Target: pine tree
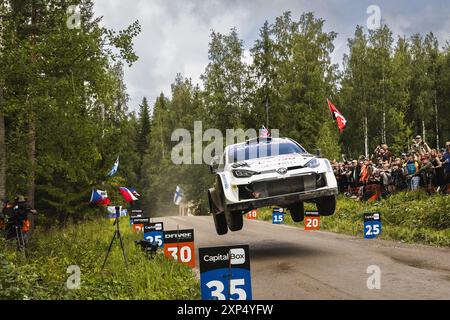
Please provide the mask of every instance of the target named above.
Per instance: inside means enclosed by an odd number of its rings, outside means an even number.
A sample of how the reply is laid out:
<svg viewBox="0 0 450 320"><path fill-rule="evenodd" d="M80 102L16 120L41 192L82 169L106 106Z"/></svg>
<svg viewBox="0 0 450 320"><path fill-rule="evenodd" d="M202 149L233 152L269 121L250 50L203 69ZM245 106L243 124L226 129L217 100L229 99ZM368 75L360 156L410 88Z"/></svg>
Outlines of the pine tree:
<svg viewBox="0 0 450 320"><path fill-rule="evenodd" d="M148 102L146 97L144 97L140 107L138 125L137 140L136 145L137 143L137 151L141 159L142 160L147 151L149 147L149 137L151 128L150 119L150 114Z"/></svg>

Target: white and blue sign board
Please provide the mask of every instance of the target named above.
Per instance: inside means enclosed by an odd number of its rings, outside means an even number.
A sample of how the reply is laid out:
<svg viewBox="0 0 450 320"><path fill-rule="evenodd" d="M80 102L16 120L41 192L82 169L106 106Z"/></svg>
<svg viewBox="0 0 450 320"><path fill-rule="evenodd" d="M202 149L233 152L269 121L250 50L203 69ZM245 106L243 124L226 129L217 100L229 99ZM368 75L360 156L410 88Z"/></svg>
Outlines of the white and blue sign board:
<svg viewBox="0 0 450 320"><path fill-rule="evenodd" d="M379 213L365 213L364 216L364 238L367 239L373 239L378 237L381 233L382 229L381 218L381 214Z"/></svg>
<svg viewBox="0 0 450 320"><path fill-rule="evenodd" d="M284 213L285 215L283 208L275 208L273 209L272 218L272 223L275 224L283 224L284 222Z"/></svg>
<svg viewBox="0 0 450 320"><path fill-rule="evenodd" d="M164 229L163 222L154 222L156 223L152 223L144 224L144 239L150 241L150 242L158 245L158 247L163 248L164 246Z"/></svg>
<svg viewBox="0 0 450 320"><path fill-rule="evenodd" d="M243 245L241 246L231 246L221 247L199 248L200 277L202 300L252 300L252 291L250 266L249 245Z"/></svg>

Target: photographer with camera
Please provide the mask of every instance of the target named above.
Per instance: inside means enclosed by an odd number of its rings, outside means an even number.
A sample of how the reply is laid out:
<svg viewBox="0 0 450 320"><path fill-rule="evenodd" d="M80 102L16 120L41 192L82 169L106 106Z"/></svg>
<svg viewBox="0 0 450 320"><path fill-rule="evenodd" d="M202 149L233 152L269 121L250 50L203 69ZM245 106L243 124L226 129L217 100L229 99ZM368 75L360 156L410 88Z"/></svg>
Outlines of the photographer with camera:
<svg viewBox="0 0 450 320"><path fill-rule="evenodd" d="M24 246L30 235L31 229L33 222L33 215L37 213L27 202L23 196L18 196L15 200L14 204L7 202L4 208L3 212L7 219L5 232L6 234L6 239L9 240L18 239L18 246Z"/></svg>
<svg viewBox="0 0 450 320"><path fill-rule="evenodd" d="M413 152L419 155L420 156L424 156L430 153L431 151L431 149L425 141L423 141L421 136L419 135L414 139L413 139L411 148L411 152Z"/></svg>

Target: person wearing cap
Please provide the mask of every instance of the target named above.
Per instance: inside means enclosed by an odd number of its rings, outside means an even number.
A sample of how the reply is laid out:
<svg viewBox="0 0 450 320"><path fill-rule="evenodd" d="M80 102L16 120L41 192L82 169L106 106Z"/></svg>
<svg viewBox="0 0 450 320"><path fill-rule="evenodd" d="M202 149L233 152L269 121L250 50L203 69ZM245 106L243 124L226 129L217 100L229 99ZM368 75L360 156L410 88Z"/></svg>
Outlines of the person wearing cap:
<svg viewBox="0 0 450 320"><path fill-rule="evenodd" d="M431 152L431 149L428 144L424 141L420 135L417 135L415 139L413 139L413 142L411 150L412 152L416 152L418 155L423 156Z"/></svg>
<svg viewBox="0 0 450 320"><path fill-rule="evenodd" d="M13 207L13 212L10 219L9 226L7 233L7 239L12 239L17 236L15 227L21 228L22 232L26 234L30 231L31 223L29 214L36 214L36 210L33 209L27 202L24 196L20 195L15 198L15 201Z"/></svg>

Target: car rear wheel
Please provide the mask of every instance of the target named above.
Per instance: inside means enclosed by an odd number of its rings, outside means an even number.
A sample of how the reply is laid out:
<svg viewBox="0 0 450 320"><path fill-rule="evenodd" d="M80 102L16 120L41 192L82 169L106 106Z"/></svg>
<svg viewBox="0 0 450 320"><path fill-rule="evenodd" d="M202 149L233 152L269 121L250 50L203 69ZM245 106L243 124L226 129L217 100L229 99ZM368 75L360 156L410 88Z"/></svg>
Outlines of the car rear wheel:
<svg viewBox="0 0 450 320"><path fill-rule="evenodd" d="M316 203L318 211L320 216L330 216L334 214L336 209L336 203L337 201L335 196L326 196L328 197L324 197L317 199Z"/></svg>
<svg viewBox="0 0 450 320"><path fill-rule="evenodd" d="M218 235L223 235L227 234L228 230L227 222L224 213L213 213L214 222L215 226L216 232Z"/></svg>
<svg viewBox="0 0 450 320"><path fill-rule="evenodd" d="M293 221L296 222L302 222L304 219L304 215L305 211L303 202L299 202L290 206L288 209L289 210Z"/></svg>

